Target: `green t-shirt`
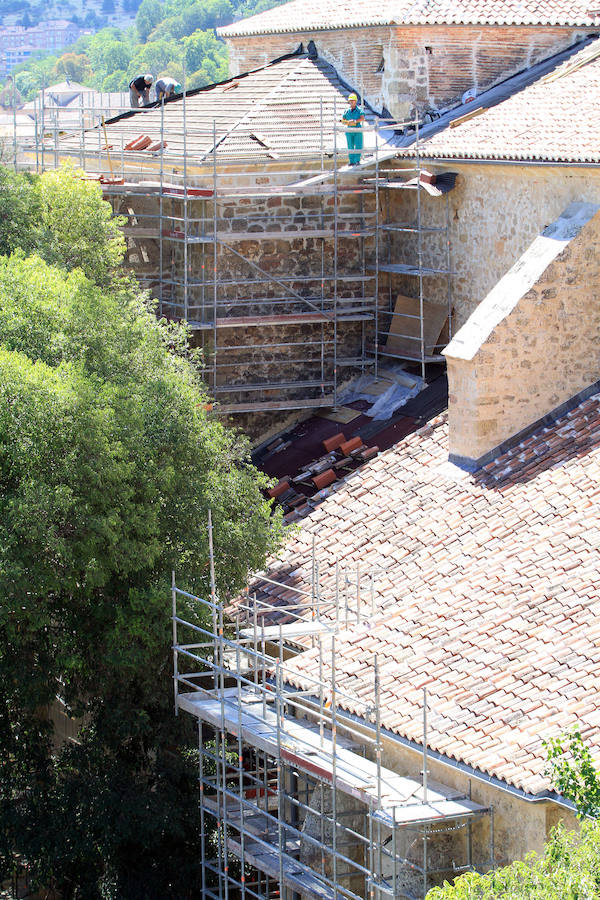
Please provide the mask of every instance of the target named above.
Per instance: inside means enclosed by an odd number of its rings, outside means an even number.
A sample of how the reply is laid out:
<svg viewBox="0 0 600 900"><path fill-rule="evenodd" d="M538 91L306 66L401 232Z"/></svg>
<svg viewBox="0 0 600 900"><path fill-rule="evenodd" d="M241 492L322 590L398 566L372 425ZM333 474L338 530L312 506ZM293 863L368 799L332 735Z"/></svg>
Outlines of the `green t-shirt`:
<svg viewBox="0 0 600 900"><path fill-rule="evenodd" d="M362 127L362 123L358 122L359 119L364 116L364 112L362 108L357 105L354 109L350 108L347 109L342 116L343 120L350 122L355 122L357 124L349 127Z"/></svg>

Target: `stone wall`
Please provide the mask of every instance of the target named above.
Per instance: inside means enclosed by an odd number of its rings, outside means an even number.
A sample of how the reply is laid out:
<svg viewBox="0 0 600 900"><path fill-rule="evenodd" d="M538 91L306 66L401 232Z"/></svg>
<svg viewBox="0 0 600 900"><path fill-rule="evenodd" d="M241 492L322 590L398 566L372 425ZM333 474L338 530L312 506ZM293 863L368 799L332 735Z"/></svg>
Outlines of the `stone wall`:
<svg viewBox="0 0 600 900"><path fill-rule="evenodd" d="M448 196L448 212L452 281L452 295L455 318L454 333L462 326L493 287L508 271L546 226L555 221L566 207L573 201L600 203L600 170L591 168L545 165L465 163L452 161L431 165L426 159L423 164L432 171L453 171L459 173L455 188ZM390 191L388 219L393 222L410 222L416 219L415 193L407 191ZM446 197L432 198L421 192L422 220L427 225L446 226ZM446 260L445 233L423 235L423 265L438 266ZM446 286L443 279L426 279L426 293L435 303L446 303ZM399 262L407 261L410 255L408 239L401 244L398 240L391 243L393 258ZM394 288L414 295L414 282L394 280Z"/></svg>
<svg viewBox="0 0 600 900"><path fill-rule="evenodd" d="M460 463L473 467L483 463L487 454L600 379L600 213L598 204L572 203L534 242L482 302L446 349L449 385L449 446L451 457Z"/></svg>
<svg viewBox="0 0 600 900"><path fill-rule="evenodd" d="M294 51L302 41L305 47L313 40L319 55L331 63L352 88L359 90L376 109L386 107L397 120L413 117L415 110L441 109L455 104L466 90L474 87L479 92L575 43L593 30L555 27L429 26L385 27L374 26L323 31L312 31L227 38L230 55L230 74L235 75L264 65L283 54Z"/></svg>
<svg viewBox="0 0 600 900"><path fill-rule="evenodd" d="M533 800L506 785L490 781L483 773L480 779L454 766L428 756L428 779L432 785L441 784L460 793L486 809L493 809L493 837L490 832L491 818L488 814L474 819L472 825L472 863L476 869L487 871L492 863L496 867L507 865L533 851L541 852L552 828L560 822L570 829L579 828L574 813L549 800ZM464 865L467 858L467 828L453 828L458 822L447 821L450 830L444 830L444 822L435 822L430 831L427 850L429 869L441 869ZM413 827L398 828L395 852L406 859L408 865L397 868L397 887L420 897L422 878L411 865L423 866L423 837L420 829ZM382 765L400 775L418 779L422 776L423 756L419 750L405 745L389 736L383 736ZM319 815L324 807L326 813L331 809L330 793L327 789L325 806L321 807L316 791L309 804L315 811L315 816L307 815L302 829L316 837L321 833ZM351 827L360 833L366 823L359 818L360 808L352 800L337 792L337 810L357 812ZM452 877L452 871L430 875L429 887ZM306 846L303 861L319 865L320 860ZM384 874L390 879L392 872L391 860L382 857ZM382 827L381 831L374 830L374 836L384 841L390 836L390 830ZM355 847L350 847L347 852L354 857ZM324 837L330 841L330 828ZM386 847L391 851L391 840ZM489 855L493 847L493 860Z"/></svg>
<svg viewBox="0 0 600 900"><path fill-rule="evenodd" d="M468 795L470 786L472 800L485 807L494 807L494 863L497 867L506 865L532 851L540 852L552 827L562 821L567 828L577 828L577 820L571 812L550 801L531 801L510 790L505 790L484 779L469 778L468 774L429 757L428 762L429 778ZM401 774L418 777L422 770L422 754L389 739L385 743L382 764ZM484 869L489 859L490 835L489 830L490 822L489 817L485 816L473 824L473 860L475 865ZM456 842L457 851L461 849L460 837Z"/></svg>
<svg viewBox="0 0 600 900"><path fill-rule="evenodd" d="M191 342L206 351L208 386L222 405L255 401L315 399L333 394L334 360L362 357L367 338L372 338L372 321L344 321L344 316L373 305L373 283L360 278L374 260L374 236L356 237L366 222L372 222L375 196L349 190L338 193L337 210L339 237L337 244L337 272L345 277L335 285L333 226L335 201L326 188L321 195L254 197L222 197L217 206L216 228L219 238L215 260L213 241L214 221L212 199L188 201L188 235L192 238L184 252L184 210L181 198L163 198L163 220L159 225L159 196L130 196L114 201L115 211L127 214L128 261L152 295L163 300L163 314L176 319L184 317L184 275L187 267L188 301L187 320L195 325ZM262 413L236 421L258 439L274 429L288 414L274 416ZM300 316L299 322L270 324L265 316ZM337 329L330 320L314 321L323 312L332 317L335 304L338 312ZM354 368L338 366L337 381L347 380ZM214 275L217 271L216 311L219 327L214 329L215 298ZM161 226L163 285L160 289L160 232ZM302 383L282 390L274 386L283 383ZM244 385L264 385L264 390L244 389ZM213 366L215 343L217 368ZM224 390L234 384L239 390ZM302 321L309 314L313 322Z"/></svg>

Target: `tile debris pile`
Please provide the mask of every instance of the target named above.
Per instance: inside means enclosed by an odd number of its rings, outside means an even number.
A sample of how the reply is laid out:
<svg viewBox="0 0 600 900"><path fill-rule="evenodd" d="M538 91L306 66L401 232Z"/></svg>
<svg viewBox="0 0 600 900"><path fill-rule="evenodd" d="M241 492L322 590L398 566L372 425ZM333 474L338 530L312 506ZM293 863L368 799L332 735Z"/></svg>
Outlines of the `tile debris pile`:
<svg viewBox="0 0 600 900"><path fill-rule="evenodd" d="M592 26L596 24L593 5L583 0L490 0L402 0L330 0L326 3L315 0L291 0L293 1L219 29L218 33L224 37L379 25L464 24L574 26Z"/></svg>
<svg viewBox="0 0 600 900"><path fill-rule="evenodd" d="M360 624L351 625L336 638L337 676L346 693L360 696L373 691L373 657L378 654L381 676L381 715L383 727L418 743L422 736L422 688L427 685L430 704L430 747L533 794L549 789L542 739L578 723L597 750L600 721L600 591L598 580L600 534L600 397L598 393L552 425L544 428L472 476L447 463L447 423L442 415L337 484L334 493L311 513L267 571L271 578L285 581L288 587L262 592L259 580L250 589L275 605L298 600L291 587L310 589L311 550L314 538L321 574L321 596L334 597L334 560L344 570L378 568L374 615L366 589ZM315 666L315 650L305 650L294 661L299 683Z"/></svg>

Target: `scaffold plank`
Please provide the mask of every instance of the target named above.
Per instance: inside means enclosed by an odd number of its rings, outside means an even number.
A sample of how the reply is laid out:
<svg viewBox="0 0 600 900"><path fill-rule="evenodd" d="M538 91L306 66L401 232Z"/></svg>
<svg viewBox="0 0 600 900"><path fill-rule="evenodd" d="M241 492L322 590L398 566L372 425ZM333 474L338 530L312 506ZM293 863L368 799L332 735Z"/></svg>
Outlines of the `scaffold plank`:
<svg viewBox="0 0 600 900"><path fill-rule="evenodd" d="M286 624L279 626L275 625L271 626L259 627L258 632L258 640L275 640L279 639L280 635L284 638L290 638L315 634L331 633L335 630L330 623L326 623L318 621L307 622L305 621ZM253 628L241 628L240 635L245 638L252 638L254 633Z"/></svg>
<svg viewBox="0 0 600 900"><path fill-rule="evenodd" d="M328 380L304 380L306 381L290 382L254 383L236 383L224 385L218 385L212 389L214 394L249 392L264 390L286 390L329 387L333 385L333 382Z"/></svg>
<svg viewBox="0 0 600 900"><path fill-rule="evenodd" d="M293 400L267 401L253 401L228 404L219 404L216 411L222 414L264 411L276 411L288 409L297 409L331 407L333 405L334 399L332 395L318 398Z"/></svg>
<svg viewBox="0 0 600 900"><path fill-rule="evenodd" d="M217 328L233 328L262 327L282 325L333 323L333 311L321 312L292 313L269 315L219 317L216 321ZM373 314L359 309L352 309L346 310L338 308L338 321L358 321L369 320L373 319Z"/></svg>
<svg viewBox="0 0 600 900"><path fill-rule="evenodd" d="M240 859L244 858L245 862L277 881L283 873L283 882L294 891L312 900L335 900L336 893L333 888L321 881L313 871L291 856L284 854L280 855L277 844L272 847L266 846L266 842L245 841L243 853L241 845L230 837L227 842L228 848Z"/></svg>
<svg viewBox="0 0 600 900"><path fill-rule="evenodd" d="M378 811L382 821L389 825L413 825L448 819L466 818L486 812L487 808L470 801L457 791L434 782L429 782L426 792L420 780L395 773L333 741L328 729L321 735L318 726L308 720L284 715L280 717L280 728L277 727L277 713L273 708L275 697L258 698L252 691L231 688L219 694L189 693L179 695L178 703L180 707L217 728L236 735L241 727L241 737L247 743L330 784L335 780L336 788L366 804L371 810Z"/></svg>
<svg viewBox="0 0 600 900"><path fill-rule="evenodd" d="M444 268L436 268L423 266L395 263L381 263L378 267L378 271L395 274L403 274L413 276L425 275L429 276L436 275L452 275L457 274Z"/></svg>

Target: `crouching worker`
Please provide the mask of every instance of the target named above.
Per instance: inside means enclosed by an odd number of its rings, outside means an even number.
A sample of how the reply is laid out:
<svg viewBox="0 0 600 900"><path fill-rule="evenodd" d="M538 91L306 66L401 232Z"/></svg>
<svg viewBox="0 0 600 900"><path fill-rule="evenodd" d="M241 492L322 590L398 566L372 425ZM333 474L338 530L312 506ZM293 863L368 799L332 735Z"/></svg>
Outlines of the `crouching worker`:
<svg viewBox="0 0 600 900"><path fill-rule="evenodd" d="M363 141L362 126L365 120L362 108L357 105L358 99L357 94L351 93L348 97L349 107L344 113L341 120L345 126L353 131L346 131L347 148L351 151L362 150L363 146ZM349 165L354 166L360 164L361 152L349 152Z"/></svg>
<svg viewBox="0 0 600 900"><path fill-rule="evenodd" d="M130 101L131 108L139 108L141 99L143 107L149 104L150 89L153 82L153 76L150 74L146 74L137 77L131 81L129 85Z"/></svg>
<svg viewBox="0 0 600 900"><path fill-rule="evenodd" d="M181 93L182 88L180 84L168 76L161 76L157 81L155 85L156 100L160 102L164 100L168 100L176 94Z"/></svg>

